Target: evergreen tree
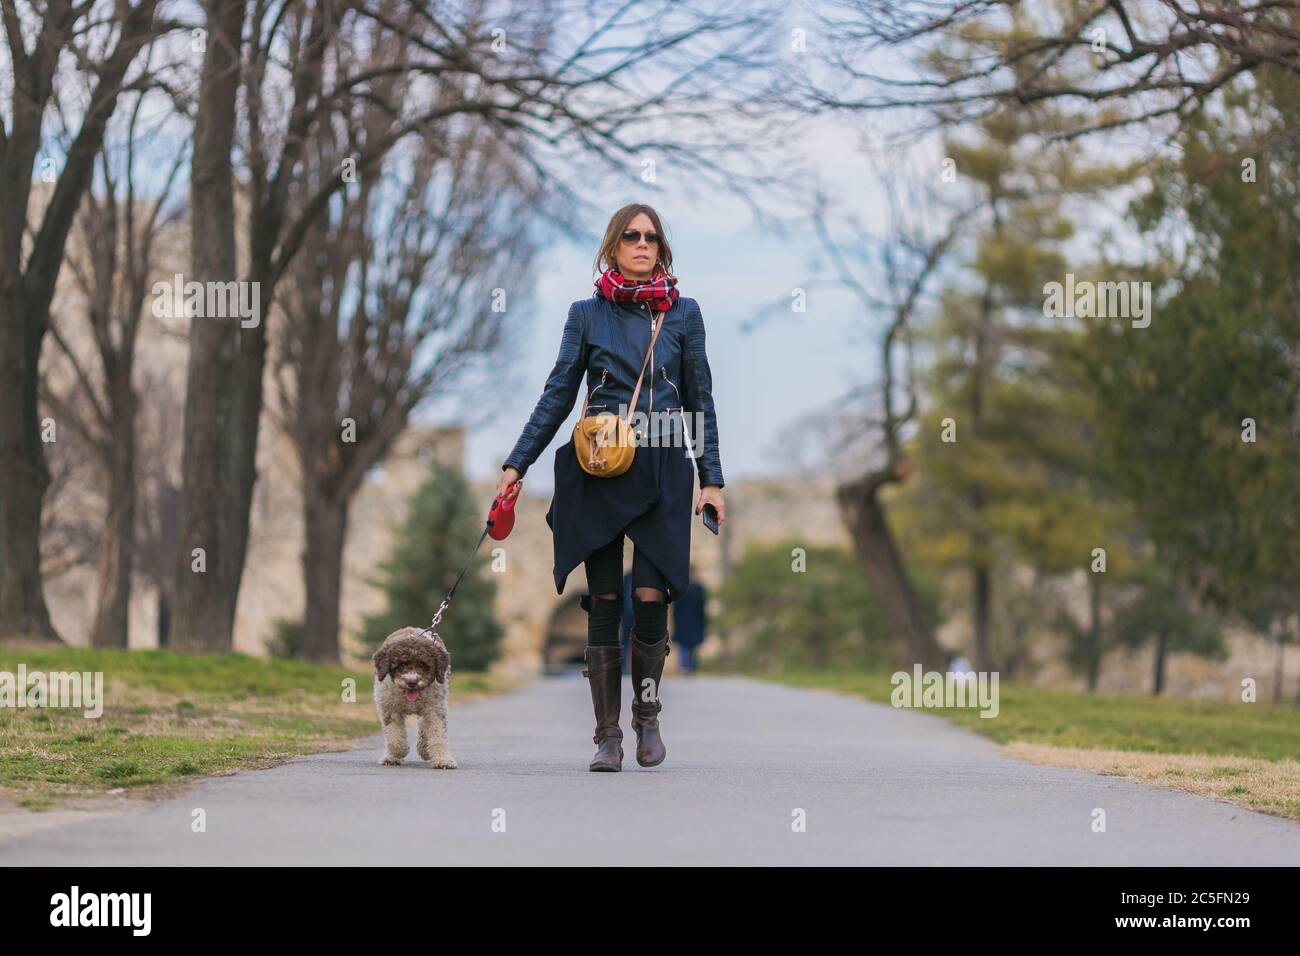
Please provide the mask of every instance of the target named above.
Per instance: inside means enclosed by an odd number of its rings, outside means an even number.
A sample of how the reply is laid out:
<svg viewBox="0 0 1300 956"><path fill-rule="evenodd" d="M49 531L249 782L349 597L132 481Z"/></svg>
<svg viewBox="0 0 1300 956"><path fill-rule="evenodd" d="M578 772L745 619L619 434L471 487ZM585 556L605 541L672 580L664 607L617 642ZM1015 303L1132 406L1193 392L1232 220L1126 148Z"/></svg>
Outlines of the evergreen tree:
<svg viewBox="0 0 1300 956"><path fill-rule="evenodd" d="M1101 181L1130 178L1131 169L1085 167L1069 149L1047 149L1040 135L1052 122L1039 111L1026 110L994 112L979 123L976 139L950 139L945 148L985 209L981 226L973 232L965 269L949 282L937 313L925 328L924 408L912 447L918 471L903 518L912 545L925 560L968 574L972 657L978 670L998 667L996 607L1012 604L1011 569L1025 564L1049 576L1084 570L1091 574L1090 620L1082 629L1099 650L1103 578L1091 569L1094 549L1105 548L1108 574L1126 562L1133 531L1125 503L1105 494L1105 476L1098 473L1091 391L1077 357L1084 331L1073 318L1044 315L1044 287L1071 270L1065 247L1075 233L1065 207L1071 195L1093 191ZM1011 652L1024 656L1018 639L1000 642ZM1094 684L1100 655L1089 670Z"/></svg>
<svg viewBox="0 0 1300 956"><path fill-rule="evenodd" d="M1300 123L1300 85L1294 78L1264 73L1258 83L1228 93L1225 114L1189 123L1181 137L1181 157L1160 175L1134 211L1155 254L1144 275L1156 287L1156 311L1148 329L1097 328L1093 331L1091 372L1099 395L1099 424L1120 486L1133 501L1165 564L1194 585L1198 598L1282 636L1300 586L1300 301L1300 146L1294 131Z"/></svg>
<svg viewBox="0 0 1300 956"><path fill-rule="evenodd" d="M1222 661L1227 655L1223 635L1219 628L1192 608L1177 581L1161 566L1152 562L1144 562L1136 568L1132 578L1135 589L1134 597L1116 612L1113 624L1116 643L1132 648L1152 644L1155 650L1152 679L1152 695L1160 695L1164 689L1166 665L1169 653L1181 652Z"/></svg>
<svg viewBox="0 0 1300 956"><path fill-rule="evenodd" d="M429 478L410 499L408 517L399 534L391 558L380 565L381 579L375 583L385 592L386 610L364 620L362 639L368 646L377 646L389 633L406 626L426 627L470 555L485 526L486 510L472 499L466 479L455 470L434 463ZM438 629L451 654L454 668L483 671L498 655L503 630L492 614L497 583L482 571L486 540L456 591Z"/></svg>

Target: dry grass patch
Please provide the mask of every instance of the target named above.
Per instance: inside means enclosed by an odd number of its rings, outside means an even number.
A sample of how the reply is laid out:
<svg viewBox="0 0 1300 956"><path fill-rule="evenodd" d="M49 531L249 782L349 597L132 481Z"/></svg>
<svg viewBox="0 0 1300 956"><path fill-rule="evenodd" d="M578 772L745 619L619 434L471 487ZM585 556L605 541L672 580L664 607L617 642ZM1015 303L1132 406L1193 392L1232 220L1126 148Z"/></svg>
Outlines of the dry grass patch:
<svg viewBox="0 0 1300 956"><path fill-rule="evenodd" d="M1105 775L1118 776L1144 784L1167 787L1199 795L1213 797L1247 808L1300 821L1300 762L1241 757L1066 748L1012 741L1004 747L1005 753L1034 763L1066 768L1086 770Z"/></svg>

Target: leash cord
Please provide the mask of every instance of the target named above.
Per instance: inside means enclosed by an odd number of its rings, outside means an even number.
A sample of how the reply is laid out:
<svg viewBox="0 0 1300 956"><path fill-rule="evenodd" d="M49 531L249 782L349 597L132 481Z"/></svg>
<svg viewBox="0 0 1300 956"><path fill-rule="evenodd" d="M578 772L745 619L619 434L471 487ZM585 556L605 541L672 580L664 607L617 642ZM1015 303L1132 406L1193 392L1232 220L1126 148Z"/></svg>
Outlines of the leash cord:
<svg viewBox="0 0 1300 956"><path fill-rule="evenodd" d="M448 593L441 603L432 620L431 624L421 632L421 636L428 634L436 634L436 629L458 586L471 565L477 553L494 522L489 518L487 524L464 567Z"/></svg>

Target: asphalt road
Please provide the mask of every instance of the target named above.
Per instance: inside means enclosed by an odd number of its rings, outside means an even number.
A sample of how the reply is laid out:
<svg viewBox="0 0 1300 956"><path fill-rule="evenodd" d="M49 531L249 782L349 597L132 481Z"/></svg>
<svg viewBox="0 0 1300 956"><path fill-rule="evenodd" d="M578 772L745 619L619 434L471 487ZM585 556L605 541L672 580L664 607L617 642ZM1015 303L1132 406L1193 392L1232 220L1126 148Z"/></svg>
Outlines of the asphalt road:
<svg viewBox="0 0 1300 956"><path fill-rule="evenodd" d="M1035 766L1000 754L996 745L930 714L904 711L831 694L734 679L665 680L662 724L669 755L663 766L644 771L635 764L624 692L625 765L622 774L588 774L592 721L586 682L579 677L539 680L509 695L454 707L449 737L459 770L432 771L412 756L399 768L380 767L381 737L368 738L349 752L304 757L277 768L204 781L177 799L41 830L0 846L0 864L360 864L387 865L491 864L1092 864L1097 865L1300 864L1300 825L1216 801L1084 772ZM1091 831L1094 807L1106 810L1107 832ZM204 810L207 832L191 831L194 809ZM803 811L807 829L796 833L797 811Z"/></svg>

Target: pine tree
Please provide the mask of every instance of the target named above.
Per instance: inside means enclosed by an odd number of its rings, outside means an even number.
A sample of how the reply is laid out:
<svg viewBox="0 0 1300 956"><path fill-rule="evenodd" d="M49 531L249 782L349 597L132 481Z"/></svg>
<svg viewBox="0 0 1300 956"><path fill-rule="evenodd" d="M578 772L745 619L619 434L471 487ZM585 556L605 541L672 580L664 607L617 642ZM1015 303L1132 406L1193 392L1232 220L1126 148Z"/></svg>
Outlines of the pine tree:
<svg viewBox="0 0 1300 956"><path fill-rule="evenodd" d="M1132 499L1163 563L1192 586L1199 600L1276 637L1280 662L1300 587L1300 418L1300 308L1296 294L1300 265L1300 152L1294 132L1300 119L1300 85L1292 77L1263 73L1256 83L1226 92L1224 114L1188 122L1180 136L1178 159L1163 170L1133 211L1153 254L1142 277L1153 283L1157 308L1149 328L1129 330L1100 326L1091 333L1092 373L1100 397L1098 423L1121 490ZM1280 668L1274 696L1281 696Z"/></svg>
<svg viewBox="0 0 1300 956"><path fill-rule="evenodd" d="M427 480L411 498L407 519L400 533L391 558L380 566L382 577L376 583L386 595L387 610L364 620L362 639L368 646L377 646L389 633L406 626L426 627L447 592L451 588L483 531L486 514L471 497L468 484L460 473L435 463ZM482 569L484 550L480 548L437 629L450 651L454 667L481 671L497 658L503 630L492 614L497 585Z"/></svg>
<svg viewBox="0 0 1300 956"><path fill-rule="evenodd" d="M1051 118L1030 110L1002 110L983 119L975 137L950 138L944 149L982 206L981 227L972 233L964 271L950 280L935 316L925 326L924 398L920 426L911 445L919 475L900 514L918 555L941 566L960 570L970 581L971 655L979 671L999 667L997 608L1014 601L1011 569L1023 565L1052 576L1089 568L1093 548L1105 548L1111 572L1126 562L1129 521L1125 505L1104 495L1105 477L1096 473L1091 391L1077 357L1084 331L1073 319L1044 315L1044 287L1071 269L1065 247L1075 234L1066 206L1069 196L1094 190L1098 182L1125 179L1131 171L1114 166L1106 177L1064 148L1046 149L1040 134ZM1099 665L1101 594L1089 603L1095 612L1083 632L1095 639L1090 684ZM1099 593L1104 579L1093 576L1089 586Z"/></svg>
<svg viewBox="0 0 1300 956"><path fill-rule="evenodd" d="M1158 562L1144 562L1136 566L1131 577L1136 592L1131 600L1117 610L1113 622L1116 643L1131 648L1138 648L1150 644L1154 650L1151 694L1159 695L1164 691L1167 657L1173 653L1189 653L1200 657L1222 661L1228 658L1224 636L1217 624L1192 605L1179 582Z"/></svg>

